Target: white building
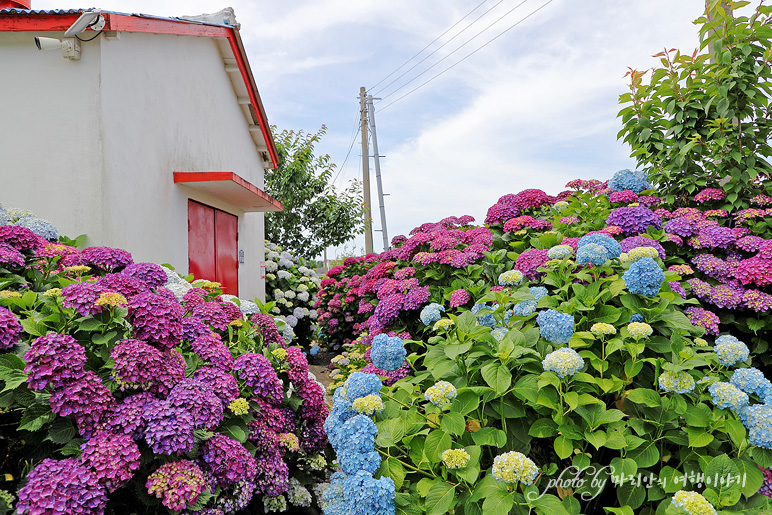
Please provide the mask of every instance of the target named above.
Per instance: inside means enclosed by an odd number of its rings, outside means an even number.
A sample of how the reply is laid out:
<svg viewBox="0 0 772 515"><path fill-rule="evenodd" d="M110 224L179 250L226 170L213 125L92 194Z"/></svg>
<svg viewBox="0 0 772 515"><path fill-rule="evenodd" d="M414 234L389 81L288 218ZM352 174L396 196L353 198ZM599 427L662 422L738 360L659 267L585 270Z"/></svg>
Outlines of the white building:
<svg viewBox="0 0 772 515"><path fill-rule="evenodd" d="M67 236L88 235L87 245L112 246L130 250L135 260L172 264L179 272L222 282L227 292L245 298L264 297L264 211L282 210L281 204L263 192L264 169L277 167L278 155L232 10L194 19L162 18L152 16L107 12L86 17L97 24L74 37L63 37L82 15L83 10L31 11L27 0L0 0L0 99L0 204L27 209L52 222ZM62 39L62 43L43 39L39 45L56 47L53 51L38 51L35 37Z"/></svg>

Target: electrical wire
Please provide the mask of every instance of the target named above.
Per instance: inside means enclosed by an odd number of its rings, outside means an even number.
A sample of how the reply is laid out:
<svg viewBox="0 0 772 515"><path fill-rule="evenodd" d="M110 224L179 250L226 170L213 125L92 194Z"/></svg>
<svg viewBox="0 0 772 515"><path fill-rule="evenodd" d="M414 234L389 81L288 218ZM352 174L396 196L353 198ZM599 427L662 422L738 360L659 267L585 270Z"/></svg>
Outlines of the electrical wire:
<svg viewBox="0 0 772 515"><path fill-rule="evenodd" d="M423 48L384 78L369 88L368 91L373 89L393 75L426 50L475 11L488 0L484 0L468 13ZM451 41L470 27L491 10L504 1L501 0L492 7L486 11L449 40L442 45L401 75L375 93L376 94L385 89L433 55Z"/></svg>
<svg viewBox="0 0 772 515"><path fill-rule="evenodd" d="M457 52L462 48L468 44L488 30L493 26L527 2L527 0L522 0L522 1L482 30L448 54L420 73L381 99L384 100L402 89L429 71L434 68Z"/></svg>
<svg viewBox="0 0 772 515"><path fill-rule="evenodd" d="M361 116L358 112L354 125L352 132L351 142L349 146L348 150L343 162L338 171L331 184L335 184L338 178L344 170L354 145L359 128L361 128Z"/></svg>
<svg viewBox="0 0 772 515"><path fill-rule="evenodd" d="M410 91L383 107L379 108L380 113L395 103L401 100L432 81L470 57L521 23L554 1L555 0L548 0L547 2L496 36L452 65L442 71Z"/></svg>

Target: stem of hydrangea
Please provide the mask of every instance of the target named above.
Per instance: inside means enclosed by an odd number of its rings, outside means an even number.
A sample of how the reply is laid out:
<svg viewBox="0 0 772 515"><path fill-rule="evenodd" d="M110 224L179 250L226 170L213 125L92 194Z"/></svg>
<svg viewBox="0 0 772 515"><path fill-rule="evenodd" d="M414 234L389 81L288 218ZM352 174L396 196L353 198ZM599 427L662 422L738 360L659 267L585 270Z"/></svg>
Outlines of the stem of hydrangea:
<svg viewBox="0 0 772 515"><path fill-rule="evenodd" d="M381 449L377 449L380 454L388 458L391 458L396 460L404 466L412 470L423 474L428 477L433 478L437 478L436 474L427 472L407 463L396 457L391 455L387 452L385 452ZM455 486L460 486L457 484L453 483L449 481L445 481Z"/></svg>
<svg viewBox="0 0 772 515"><path fill-rule="evenodd" d="M416 407L418 406L408 405L400 401L384 392L379 393L385 397L391 400L408 409L416 408L416 412L424 418L433 425L437 423L430 419Z"/></svg>

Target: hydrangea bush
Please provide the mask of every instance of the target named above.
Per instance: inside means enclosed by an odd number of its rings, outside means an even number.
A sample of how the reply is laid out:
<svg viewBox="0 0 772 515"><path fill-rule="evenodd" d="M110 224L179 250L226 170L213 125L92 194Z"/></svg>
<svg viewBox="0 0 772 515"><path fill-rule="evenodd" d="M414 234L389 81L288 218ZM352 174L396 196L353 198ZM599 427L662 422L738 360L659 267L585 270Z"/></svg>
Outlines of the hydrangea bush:
<svg viewBox="0 0 772 515"><path fill-rule="evenodd" d="M312 506L319 498L318 484L325 479L331 456L323 426L328 411L324 387L309 373L307 360L300 347L288 347L272 316L258 312L257 303L221 295L218 283L185 280L171 270L152 263L134 263L130 252L106 247L79 249L37 233L12 212L0 229L0 405L3 415L4 487L16 495L2 495L3 513L15 507L18 513L150 513L225 514L246 509L284 511L291 505Z"/></svg>
<svg viewBox="0 0 772 515"><path fill-rule="evenodd" d="M274 303L269 310L271 314L284 320L286 325L283 334L287 340L293 335L297 345L308 349L317 332L317 312L314 308L317 299L316 295L321 281L312 264L292 255L273 243L266 241L266 301Z"/></svg>
<svg viewBox="0 0 772 515"><path fill-rule="evenodd" d="M366 258L368 266L352 276L344 265L322 281L324 290L370 274L376 296L366 298L373 308L351 316L350 333L325 332L329 342L356 341L357 357L372 354L375 338L403 337L411 374L388 386L378 386L379 408L367 414L375 419L374 443L381 465L374 477L389 478L395 483L395 513L507 513L572 514L589 513L642 514L711 513L710 509L752 514L772 510L765 473L772 464L772 412L766 404L772 384L766 379L756 335L718 317L688 279L699 272L689 256L693 248L682 240L707 229L715 250L728 236L709 220L728 221L703 206L665 206L639 172L620 171L611 183L577 180L566 185L573 190L554 198L532 190L502 197L488 213L486 229L492 238L481 258L457 269L427 268L402 250L409 240L396 238L394 251ZM376 294L384 284L406 274L419 281L411 287L427 287L429 295L421 310L401 310L388 324L373 324L371 319L391 294ZM348 360L336 379L344 392L362 360ZM330 432L342 421L331 415L327 422ZM324 293L320 295L320 320L326 312ZM743 308L736 302L730 309L740 317ZM668 223L679 216L688 220L681 225ZM710 192L699 199L713 200L716 195ZM767 254L756 248L759 261ZM385 380L387 370L374 373Z"/></svg>

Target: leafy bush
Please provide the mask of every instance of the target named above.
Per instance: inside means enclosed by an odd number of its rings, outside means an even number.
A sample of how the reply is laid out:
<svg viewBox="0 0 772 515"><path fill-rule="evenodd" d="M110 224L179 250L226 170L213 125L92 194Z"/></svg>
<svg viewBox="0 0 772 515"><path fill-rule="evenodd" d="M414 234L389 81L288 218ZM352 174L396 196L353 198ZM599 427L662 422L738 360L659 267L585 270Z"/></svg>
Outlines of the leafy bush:
<svg viewBox="0 0 772 515"><path fill-rule="evenodd" d="M21 223L0 226L0 404L3 414L2 438L7 488L15 492L18 513L233 513L247 506L284 511L289 503L308 507L317 495L316 484L325 478L329 454L323 422L327 412L324 388L309 374L307 361L299 347L286 348L272 317L258 312L256 303L219 295L218 284L200 280L189 283L170 270L151 263L134 263L128 251L104 247L78 248L46 240ZM10 510L14 501L6 492L1 495L4 514ZM26 223L33 230L49 228Z"/></svg>

